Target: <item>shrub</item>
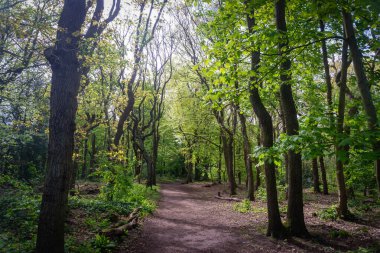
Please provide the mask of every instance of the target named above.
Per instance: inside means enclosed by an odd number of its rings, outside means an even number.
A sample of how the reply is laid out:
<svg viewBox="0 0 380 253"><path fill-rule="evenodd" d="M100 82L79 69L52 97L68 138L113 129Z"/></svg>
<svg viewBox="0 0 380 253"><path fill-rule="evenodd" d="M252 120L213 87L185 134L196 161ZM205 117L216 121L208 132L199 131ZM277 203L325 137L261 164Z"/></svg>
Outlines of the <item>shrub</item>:
<svg viewBox="0 0 380 253"><path fill-rule="evenodd" d="M11 177L4 175L0 176L0 188L1 192L0 197L0 249L6 252L32 252L34 248L36 237L38 216L39 212L40 202L41 201L39 196L34 194L31 188L25 184Z"/></svg>
<svg viewBox="0 0 380 253"><path fill-rule="evenodd" d="M84 222L85 224L91 231L96 232L109 227L110 226L110 222L108 219L102 218L98 216L94 216L96 217L87 217Z"/></svg>
<svg viewBox="0 0 380 253"><path fill-rule="evenodd" d="M349 232L348 232L344 230L334 230L330 232L329 235L332 238L343 238L341 239L348 238L350 236Z"/></svg>
<svg viewBox="0 0 380 253"><path fill-rule="evenodd" d="M130 203L125 202L111 201L105 201L101 199L91 199L81 198L76 196L69 198L69 207L72 208L79 208L83 209L88 212L93 213L113 213L111 212L121 215L127 215L131 212L133 208Z"/></svg>
<svg viewBox="0 0 380 253"><path fill-rule="evenodd" d="M333 205L329 207L322 210L317 213L318 217L323 220L336 220L338 217L337 206L335 205Z"/></svg>
<svg viewBox="0 0 380 253"><path fill-rule="evenodd" d="M245 199L241 202L237 203L233 205L233 209L238 212L243 213L247 213L251 211L252 209L251 202L249 200Z"/></svg>
<svg viewBox="0 0 380 253"><path fill-rule="evenodd" d="M109 252L116 247L116 244L108 238L106 236L97 234L96 235L93 241L92 240L92 245L93 245L95 249L99 249L101 253L105 252Z"/></svg>

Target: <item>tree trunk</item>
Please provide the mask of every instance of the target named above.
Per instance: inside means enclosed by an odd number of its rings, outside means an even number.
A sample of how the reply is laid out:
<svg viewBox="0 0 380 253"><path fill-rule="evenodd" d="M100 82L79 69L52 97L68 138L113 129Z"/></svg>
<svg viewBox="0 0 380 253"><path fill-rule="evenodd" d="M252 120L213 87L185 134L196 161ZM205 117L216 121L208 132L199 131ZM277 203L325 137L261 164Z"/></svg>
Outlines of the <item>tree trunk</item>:
<svg viewBox="0 0 380 253"><path fill-rule="evenodd" d="M81 177L82 179L86 178L87 172L87 162L88 146L88 137L86 136L84 140L83 155L83 161L82 166Z"/></svg>
<svg viewBox="0 0 380 253"><path fill-rule="evenodd" d="M157 166L158 150L160 137L159 134L159 130L154 121L153 126L153 135L152 154L152 161L153 165L152 170L152 184L155 185L156 185L156 172Z"/></svg>
<svg viewBox="0 0 380 253"><path fill-rule="evenodd" d="M347 41L349 46L354 67L355 74L357 79L357 84L362 98L363 106L368 118L368 126L369 130L374 131L378 131L379 126L376 109L371 95L370 89L370 85L367 78L362 58L362 54L359 48L356 38L353 25L351 14L342 7L342 12L344 28ZM380 191L380 159L377 159L375 163L376 177L379 193ZM375 140L373 144L373 151L377 153L380 158L380 140Z"/></svg>
<svg viewBox="0 0 380 253"><path fill-rule="evenodd" d="M349 214L347 202L347 192L345 183L344 170L344 156L346 156L346 151L344 146L339 145L340 141L344 138L344 122L345 106L346 86L347 74L348 62L347 58L348 58L347 52L348 48L347 40L343 42L342 57L342 61L341 74L339 96L338 110L337 121L337 132L336 147L336 172L338 185L339 203L338 211L339 215L344 218L348 218Z"/></svg>
<svg viewBox="0 0 380 253"><path fill-rule="evenodd" d="M271 236L277 238L283 238L286 234L286 230L282 223L279 210L276 183L275 164L271 161L265 159L264 165L266 185L267 199L268 223L267 232L267 236ZM257 78L251 75L249 83L250 99L254 112L259 120L262 141L261 142L263 147L267 149L273 147L273 128L272 119L261 100L257 86ZM250 11L249 15L247 15L247 24L250 34L254 33L253 29L255 25L254 12L253 5L247 5ZM256 51L251 51L251 70L257 72L260 59L260 53Z"/></svg>
<svg viewBox="0 0 380 253"><path fill-rule="evenodd" d="M236 184L233 172L233 136L232 136L225 132L223 132L222 137L223 149L227 173L230 189L230 195L236 195Z"/></svg>
<svg viewBox="0 0 380 253"><path fill-rule="evenodd" d="M313 183L314 192L317 193L321 193L320 189L320 185L318 169L318 163L317 158L316 158L312 159L312 161Z"/></svg>
<svg viewBox="0 0 380 253"><path fill-rule="evenodd" d="M219 179L217 179L219 184L221 184L222 180L222 149L221 151L222 143L222 133L221 131L219 138L219 149L218 166L218 173L217 178Z"/></svg>
<svg viewBox="0 0 380 253"><path fill-rule="evenodd" d="M286 187L288 187L289 169L289 162L288 153L286 152L284 152L283 157L284 161L285 175L285 183ZM280 102L280 118L283 126L282 129L283 133L287 134L286 133L286 124L285 120L284 111L282 104ZM286 188L286 199L288 199L288 188ZM278 96L280 96L279 93Z"/></svg>
<svg viewBox="0 0 380 253"><path fill-rule="evenodd" d="M319 159L320 166L322 179L323 190L323 194L326 195L328 195L328 186L326 172L324 160L323 156L320 156Z"/></svg>
<svg viewBox="0 0 380 253"><path fill-rule="evenodd" d="M192 183L193 181L193 168L192 155L191 152L189 156L190 158L188 159L191 159L191 162L188 161L186 165L187 167L187 174L186 183Z"/></svg>
<svg viewBox="0 0 380 253"><path fill-rule="evenodd" d="M141 152L144 159L147 165L147 177L146 186L148 187L152 187L153 185L153 162L151 157L148 152L147 152L143 146L144 145L140 143L140 152Z"/></svg>
<svg viewBox="0 0 380 253"><path fill-rule="evenodd" d="M78 52L79 36L75 36L76 32L80 31L85 20L86 12L86 0L65 0L63 8L58 25L57 38L54 48L49 48L44 52L51 66L52 72L50 103L49 135L48 156L48 169L45 181L41 207L39 218L36 248L36 252L41 253L64 253L64 222L66 217L68 194L70 182L73 172L73 164L72 159L74 143L75 119L77 108L77 96L81 78L81 70L78 58Z"/></svg>
<svg viewBox="0 0 380 253"><path fill-rule="evenodd" d="M137 145L133 139L133 147L135 155L135 160L136 158L135 165L135 169L134 174L135 178L137 178L138 183L141 183L141 174L142 162L142 158L140 150L139 150Z"/></svg>
<svg viewBox="0 0 380 253"><path fill-rule="evenodd" d="M325 75L325 79L327 90L327 96L328 112L330 123L330 127L333 127L334 123L333 115L332 100L332 86L330 72L330 67L328 63L328 54L325 40L322 40L321 46L322 48L322 55L324 67ZM325 26L324 22L320 19L320 29L322 33L325 31Z"/></svg>
<svg viewBox="0 0 380 253"><path fill-rule="evenodd" d="M256 165L256 180L255 189L257 192L261 184L260 173L261 175L261 167ZM260 134L258 134L257 139L257 145L259 146L261 145L260 140L261 139Z"/></svg>
<svg viewBox="0 0 380 253"><path fill-rule="evenodd" d="M280 77L281 81L280 92L281 103L283 108L287 135L291 136L298 135L299 128L296 109L292 93L291 84L291 76L290 72L291 66L291 62L287 56L283 51L288 49L288 45L287 30L285 16L285 8L286 4L285 0L280 0L275 3L276 17L276 27L281 37L279 43L279 55L281 60L280 69ZM288 207L287 217L290 231L292 235L305 237L309 235L304 221L303 204L302 173L302 165L301 154L296 152L293 148L288 151L289 164Z"/></svg>
<svg viewBox="0 0 380 253"><path fill-rule="evenodd" d="M90 173L96 172L95 171L96 154L96 135L97 134L93 133L91 139L91 145L90 162Z"/></svg>
<svg viewBox="0 0 380 253"><path fill-rule="evenodd" d="M247 177L247 199L254 201L254 181L252 168L252 164L250 156L251 148L246 127L246 120L245 116L241 113L238 113L240 119L242 136L243 138L243 143L244 149L243 147L244 156L244 160L246 169Z"/></svg>

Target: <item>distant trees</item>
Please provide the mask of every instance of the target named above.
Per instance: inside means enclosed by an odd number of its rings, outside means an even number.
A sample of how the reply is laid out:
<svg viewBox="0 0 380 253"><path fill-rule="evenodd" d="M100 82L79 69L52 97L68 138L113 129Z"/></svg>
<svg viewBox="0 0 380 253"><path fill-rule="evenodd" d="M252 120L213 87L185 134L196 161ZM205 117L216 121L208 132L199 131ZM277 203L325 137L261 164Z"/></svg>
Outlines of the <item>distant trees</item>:
<svg viewBox="0 0 380 253"><path fill-rule="evenodd" d="M339 189L339 211L342 218L350 218L347 203L347 185L358 184L356 167L359 163L366 167L366 171L371 171L370 163L378 159L377 144L373 136L378 136L378 127L376 121L376 106L372 98L377 87L370 84L365 75L366 70L373 71L376 63L377 50L373 40L378 32L369 26L375 20L357 21L356 28L368 31L361 38L361 48L355 37L351 15L352 9L348 3L328 4L318 1L314 3L289 2L286 9L284 0L274 3L256 3L252 1L213 1L194 6L182 6L185 16L196 12L195 18L177 20L183 31L183 47L189 58L189 63L194 64L193 73L198 76L200 84L204 86L204 98L210 106L218 124L221 128L221 139L224 147L231 145L235 150L239 148L235 141L242 140L240 144L246 151L249 143L242 130L242 136L238 136L233 127L235 114L234 106L246 105L247 101L251 102L254 114L254 121L259 123L262 149L257 147L249 152L260 162L256 165L265 164L269 220L268 235L279 237L286 234L279 218L276 186L282 181L287 187L288 204L287 215L291 235L307 237L308 233L304 222L302 188L311 184L302 180L305 169L312 170L314 191L320 193L320 175L324 194L328 194L328 177L333 153L336 158L336 177ZM354 116L358 113L358 107L351 105L349 112L345 106L345 96L355 97L350 89L358 90L365 101L363 105L369 124L367 129L354 123L363 122ZM231 194L235 193L235 168L227 158L224 162L229 180ZM379 10L373 9L373 13L359 4L354 10L360 16L367 12L370 17ZM352 72L350 68L350 56L354 62L354 69L359 90L353 86ZM286 170L286 178L282 175L276 178L276 167ZM350 143L362 143L364 148L351 148ZM369 156L361 160L356 154L363 152ZM346 43L350 44L351 56L346 54ZM224 151L225 158L236 155L235 151L228 153ZM276 15L276 23L269 18L274 11ZM239 122L244 130L244 119ZM365 50L367 55L363 57L361 50ZM256 139L250 133L248 139ZM247 169L247 181L251 177ZM343 9L342 16L336 15ZM344 120L347 113L350 120ZM333 87L334 79L338 88ZM244 154L242 161L248 160ZM345 33L341 32L344 23ZM359 136L366 136L361 141Z"/></svg>

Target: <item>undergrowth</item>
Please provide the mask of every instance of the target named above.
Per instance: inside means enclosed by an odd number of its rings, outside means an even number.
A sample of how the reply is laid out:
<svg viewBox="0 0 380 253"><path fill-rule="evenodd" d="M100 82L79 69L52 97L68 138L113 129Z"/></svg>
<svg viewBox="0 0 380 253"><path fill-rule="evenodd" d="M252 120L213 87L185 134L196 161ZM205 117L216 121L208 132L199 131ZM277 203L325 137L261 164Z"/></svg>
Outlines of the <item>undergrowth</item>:
<svg viewBox="0 0 380 253"><path fill-rule="evenodd" d="M70 211L80 210L82 216L81 220L73 215L68 218L77 220L74 224L66 223L66 230L65 251L72 253L97 253L110 252L116 245L116 243L105 237L99 234L100 231L109 227L120 216L127 216L134 208L141 207L141 216L145 216L154 211L156 207L156 202L159 196L158 191L158 187L147 188L143 185L133 183L132 181L128 184L128 188L124 186L121 179L118 186L124 189L113 189L108 185L107 191L116 190L118 194L113 194L114 198L108 199L104 189L101 190L101 194L88 196L87 195L71 196L68 203ZM6 175L0 175L0 252L14 253L24 252L22 253L34 252L37 231L40 203L41 205L41 194L36 192L32 186ZM73 231L77 230L92 237L88 240L83 240L74 236Z"/></svg>
<svg viewBox="0 0 380 253"><path fill-rule="evenodd" d="M243 213L247 213L251 211L252 209L251 202L247 199L245 199L241 202L237 203L233 205L233 209L238 212Z"/></svg>
<svg viewBox="0 0 380 253"><path fill-rule="evenodd" d="M322 220L331 220L333 221L338 219L337 205L331 205L330 207L320 210L322 211L317 212L317 216Z"/></svg>

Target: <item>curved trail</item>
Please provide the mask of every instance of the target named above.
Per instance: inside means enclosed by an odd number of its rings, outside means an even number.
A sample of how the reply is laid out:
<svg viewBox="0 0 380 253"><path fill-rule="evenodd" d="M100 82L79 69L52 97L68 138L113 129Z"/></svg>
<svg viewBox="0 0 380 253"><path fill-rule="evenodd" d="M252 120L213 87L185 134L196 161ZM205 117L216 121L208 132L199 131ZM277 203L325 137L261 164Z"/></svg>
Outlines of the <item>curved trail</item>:
<svg viewBox="0 0 380 253"><path fill-rule="evenodd" d="M141 228L137 231L132 231L125 245L118 251L122 252L161 253L185 252L278 252L286 249L274 241L269 239L255 230L255 226L266 221L260 221L251 216L238 213L232 210L232 203L228 203L224 201L218 200L213 197L219 190L213 187L207 188L197 184L188 185L174 184L161 184L161 198L159 202L159 207L155 213L145 220Z"/></svg>

